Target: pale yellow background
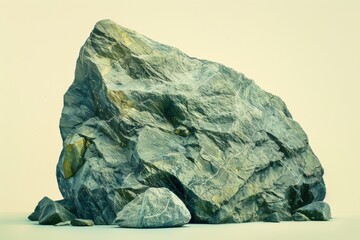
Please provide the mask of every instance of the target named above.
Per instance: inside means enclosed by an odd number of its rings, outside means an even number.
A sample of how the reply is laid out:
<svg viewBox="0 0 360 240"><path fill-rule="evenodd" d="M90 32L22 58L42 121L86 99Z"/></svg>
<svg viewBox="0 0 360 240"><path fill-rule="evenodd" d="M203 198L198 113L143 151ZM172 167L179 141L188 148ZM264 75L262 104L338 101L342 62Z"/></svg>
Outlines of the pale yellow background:
<svg viewBox="0 0 360 240"><path fill-rule="evenodd" d="M360 169L359 151L360 147L359 133L360 39L360 1L332 0L272 0L168 1L104 1L58 1L44 0L32 1L0 0L0 129L0 212L30 212L44 195L56 199L60 198L55 176L55 168L61 148L61 142L58 125L61 112L63 95L73 80L76 59L80 48L98 20L108 18L158 41L177 47L192 56L220 62L244 73L264 89L281 97L286 103L294 117L308 134L311 145L325 168L325 179L328 190L327 201L332 206L333 216L360 215L359 173Z"/></svg>

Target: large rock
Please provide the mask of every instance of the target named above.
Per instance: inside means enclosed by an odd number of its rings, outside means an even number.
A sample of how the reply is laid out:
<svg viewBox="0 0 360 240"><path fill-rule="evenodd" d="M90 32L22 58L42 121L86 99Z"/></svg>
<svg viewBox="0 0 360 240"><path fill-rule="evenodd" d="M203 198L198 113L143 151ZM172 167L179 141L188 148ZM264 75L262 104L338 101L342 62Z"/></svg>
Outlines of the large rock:
<svg viewBox="0 0 360 240"><path fill-rule="evenodd" d="M174 194L166 188L150 188L138 196L124 207L118 214L115 223L122 227L144 228L165 227L181 226L189 222L191 217L190 213L182 201Z"/></svg>
<svg viewBox="0 0 360 240"><path fill-rule="evenodd" d="M314 202L312 203L307 205L300 208L296 210L296 213L299 213L304 215L311 220L320 221L326 221L331 219L331 212L330 208L328 204L324 202Z"/></svg>
<svg viewBox="0 0 360 240"><path fill-rule="evenodd" d="M175 48L158 43L106 19L97 23L80 51L76 66L75 79L65 95L60 125L63 147L57 168L57 177L60 189L64 197L74 201L80 218L93 219L96 224L111 224L117 213L130 201L150 187L167 187L180 198L191 212L192 222L213 223L260 221L275 212L293 213L298 208L315 201L322 201L325 196L325 186L322 178L323 168L310 147L307 136L298 123L294 120L281 99L259 88L254 82L243 75L221 64L188 56Z"/></svg>

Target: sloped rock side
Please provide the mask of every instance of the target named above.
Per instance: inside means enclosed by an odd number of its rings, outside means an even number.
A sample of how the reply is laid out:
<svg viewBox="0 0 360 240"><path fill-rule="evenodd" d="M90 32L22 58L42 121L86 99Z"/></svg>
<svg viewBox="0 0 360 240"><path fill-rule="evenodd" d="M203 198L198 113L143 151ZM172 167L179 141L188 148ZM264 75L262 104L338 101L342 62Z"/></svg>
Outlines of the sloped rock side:
<svg viewBox="0 0 360 240"><path fill-rule="evenodd" d="M293 214L295 210L314 201L322 201L325 195L325 186L322 178L323 169L310 147L305 133L291 115L281 99L260 89L253 81L232 69L217 63L190 57L175 48L158 43L108 20L99 21L81 49L77 62L74 82L64 96L64 106L60 122L63 149L57 167L57 177L60 189L64 197L73 201L81 218L94 220L95 224L111 224L120 210L133 199L150 187L166 187L176 194L185 204L192 214L192 222L215 223L260 221L276 212Z"/></svg>
<svg viewBox="0 0 360 240"><path fill-rule="evenodd" d="M138 196L124 207L117 215L115 223L122 227L143 228L168 227L182 226L190 221L191 217L190 213L182 201L174 194L166 188L150 188Z"/></svg>

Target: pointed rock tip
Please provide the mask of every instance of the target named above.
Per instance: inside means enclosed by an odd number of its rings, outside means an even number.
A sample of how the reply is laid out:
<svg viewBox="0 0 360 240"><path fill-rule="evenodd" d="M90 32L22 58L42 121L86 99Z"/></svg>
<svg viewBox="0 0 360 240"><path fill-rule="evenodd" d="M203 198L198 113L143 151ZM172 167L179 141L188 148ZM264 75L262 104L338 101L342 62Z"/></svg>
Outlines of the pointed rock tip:
<svg viewBox="0 0 360 240"><path fill-rule="evenodd" d="M154 51L148 47L146 43L142 39L142 35L130 29L124 27L109 19L105 19L97 22L92 32L94 34L102 36L111 40L115 42L121 43L122 45L126 46L128 50L137 55L145 54Z"/></svg>
<svg viewBox="0 0 360 240"><path fill-rule="evenodd" d="M116 34L127 32L133 32L133 31L122 26L110 19L104 19L99 21L95 24L93 32L95 31L95 32L99 31L106 35L114 37L116 36Z"/></svg>
<svg viewBox="0 0 360 240"><path fill-rule="evenodd" d="M118 26L118 24L112 20L110 19L101 19L103 20L99 20L95 25L95 28L97 28L101 26L114 26L112 25Z"/></svg>

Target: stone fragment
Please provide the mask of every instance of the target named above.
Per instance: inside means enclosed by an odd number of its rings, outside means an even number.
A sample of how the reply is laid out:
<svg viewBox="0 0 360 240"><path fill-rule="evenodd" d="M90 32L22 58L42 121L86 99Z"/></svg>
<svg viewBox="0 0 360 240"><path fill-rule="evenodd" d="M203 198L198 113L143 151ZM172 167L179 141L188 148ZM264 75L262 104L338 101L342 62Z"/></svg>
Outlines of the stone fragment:
<svg viewBox="0 0 360 240"><path fill-rule="evenodd" d="M297 213L300 213L306 216L307 217L311 220L316 221L327 221L331 219L331 211L329 206L327 203L319 201L315 202L313 202L296 210Z"/></svg>
<svg viewBox="0 0 360 240"><path fill-rule="evenodd" d="M123 208L123 210L118 213L115 223L122 227L141 228L170 227L181 226L189 222L191 217L190 213L182 201L174 194L166 188L150 188L141 194Z"/></svg>
<svg viewBox="0 0 360 240"><path fill-rule="evenodd" d="M52 204L56 203L62 206L71 213L75 215L76 215L76 208L72 201L67 199L58 200L54 202L54 201L47 197L45 197L41 200L40 200L35 209L33 213L31 213L28 217L29 220L34 221L39 221L40 216L42 212L42 211L46 205Z"/></svg>

